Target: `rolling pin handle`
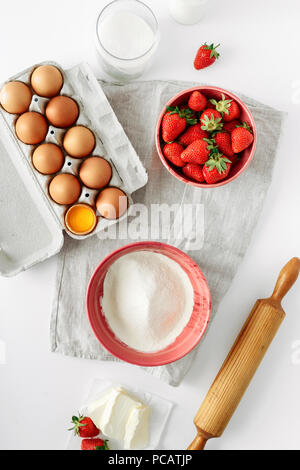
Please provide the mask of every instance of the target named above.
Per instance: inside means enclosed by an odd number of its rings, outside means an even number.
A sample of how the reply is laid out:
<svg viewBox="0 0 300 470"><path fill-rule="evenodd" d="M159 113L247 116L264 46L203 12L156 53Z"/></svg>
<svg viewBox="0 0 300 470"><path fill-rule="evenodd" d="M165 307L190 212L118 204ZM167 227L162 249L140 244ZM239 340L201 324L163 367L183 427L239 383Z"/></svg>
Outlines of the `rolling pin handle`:
<svg viewBox="0 0 300 470"><path fill-rule="evenodd" d="M193 441L189 446L187 450L203 450L206 444L207 440L207 439L202 436L199 434L198 434Z"/></svg>
<svg viewBox="0 0 300 470"><path fill-rule="evenodd" d="M300 270L300 258L294 257L283 267L280 273L275 286L271 299L280 304L283 298L287 293L295 282L298 277Z"/></svg>

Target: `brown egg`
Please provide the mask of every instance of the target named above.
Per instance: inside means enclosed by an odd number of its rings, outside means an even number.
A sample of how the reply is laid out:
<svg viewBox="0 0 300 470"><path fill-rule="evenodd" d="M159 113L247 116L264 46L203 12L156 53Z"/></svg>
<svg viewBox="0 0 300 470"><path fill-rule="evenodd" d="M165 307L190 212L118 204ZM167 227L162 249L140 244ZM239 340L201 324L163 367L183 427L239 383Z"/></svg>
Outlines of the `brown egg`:
<svg viewBox="0 0 300 470"><path fill-rule="evenodd" d="M54 96L58 95L63 85L63 78L62 74L58 68L52 65L43 65L36 68L33 72L31 76L31 85L36 94L41 96L50 98Z"/></svg>
<svg viewBox="0 0 300 470"><path fill-rule="evenodd" d="M49 185L49 193L52 199L57 203L63 205L67 205L72 204L77 201L80 195L81 191L81 186L79 181L74 175L62 173L54 177L51 181Z"/></svg>
<svg viewBox="0 0 300 470"><path fill-rule="evenodd" d="M62 167L64 163L64 157L63 153L61 149L58 145L51 143L42 144L35 149L32 156L32 162L35 169L41 173L46 175L55 173L59 171Z"/></svg>
<svg viewBox="0 0 300 470"><path fill-rule="evenodd" d="M0 95L0 102L2 106L8 113L15 114L21 114L27 111L31 103L32 95L30 88L24 83L16 81L12 81L5 84L1 90Z"/></svg>
<svg viewBox="0 0 300 470"><path fill-rule="evenodd" d="M15 128L17 137L25 144L34 145L39 143L43 141L47 134L48 130L48 126L47 122L45 118L42 114L35 112L26 112L19 117L16 122Z"/></svg>
<svg viewBox="0 0 300 470"><path fill-rule="evenodd" d="M79 158L84 157L90 154L93 150L95 146L95 137L91 130L86 127L78 125L71 128L67 131L64 137L63 144L64 148L69 155L75 158Z"/></svg>
<svg viewBox="0 0 300 470"><path fill-rule="evenodd" d="M46 108L46 116L49 122L54 126L60 128L65 128L69 127L73 125L77 119L79 114L79 109L77 104L72 98L65 96L56 96L49 101Z"/></svg>
<svg viewBox="0 0 300 470"><path fill-rule="evenodd" d="M117 219L123 215L127 211L128 207L128 199L125 193L121 190L117 188L113 187L109 187L102 190L99 194L96 201L96 207L101 216L107 219Z"/></svg>
<svg viewBox="0 0 300 470"><path fill-rule="evenodd" d="M112 174L112 170L110 164L105 159L101 157L94 156L86 159L82 164L79 171L79 176L84 185L92 189L100 189L106 186L109 182L111 178Z"/></svg>

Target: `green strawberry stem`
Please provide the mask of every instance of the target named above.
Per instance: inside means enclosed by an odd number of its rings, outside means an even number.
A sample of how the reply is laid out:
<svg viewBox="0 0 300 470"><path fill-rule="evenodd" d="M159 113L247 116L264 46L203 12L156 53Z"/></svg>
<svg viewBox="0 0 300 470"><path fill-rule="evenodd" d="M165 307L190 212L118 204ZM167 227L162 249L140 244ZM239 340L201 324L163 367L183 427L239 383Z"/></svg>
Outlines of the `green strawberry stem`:
<svg viewBox="0 0 300 470"><path fill-rule="evenodd" d="M250 126L244 121L242 125L236 125L236 128L244 128L248 130L249 132L253 133L253 132Z"/></svg>
<svg viewBox="0 0 300 470"><path fill-rule="evenodd" d="M218 59L220 55L216 50L220 45L221 44L217 44L215 47L213 43L209 45L208 46L206 42L204 45L205 49L207 49L211 51L210 56L210 58L216 57L214 58Z"/></svg>
<svg viewBox="0 0 300 470"><path fill-rule="evenodd" d="M230 104L232 101L231 99L226 100L224 94L221 94L222 99L219 101L214 100L216 99L210 99L209 101L215 106L216 110L222 114L222 116L225 112L225 114L229 114L229 110Z"/></svg>
<svg viewBox="0 0 300 470"><path fill-rule="evenodd" d="M178 114L180 118L185 118L187 124L192 125L197 123L197 119L193 118L192 117L193 114L191 110L187 109L182 109L180 110L178 106L174 107L168 106L166 108L170 115L174 114Z"/></svg>
<svg viewBox="0 0 300 470"><path fill-rule="evenodd" d="M209 132L213 132L219 130L221 130L223 126L223 123L221 123L221 118L218 118L216 119L211 115L210 119L206 114L202 120L202 124L201 128L202 130L206 130Z"/></svg>
<svg viewBox="0 0 300 470"><path fill-rule="evenodd" d="M79 416L72 416L72 422L74 425L73 427L68 429L69 431L74 430L74 434L77 435L79 435L79 428L87 426L87 424L85 423L81 423L81 422L84 417L84 416L79 414Z"/></svg>
<svg viewBox="0 0 300 470"><path fill-rule="evenodd" d="M229 159L218 152L216 152L211 155L209 159L204 165L208 167L208 171L212 171L215 167L220 175L226 172L227 168L226 162L227 163L232 163Z"/></svg>
<svg viewBox="0 0 300 470"><path fill-rule="evenodd" d="M107 443L108 443L108 440L104 440L103 445L101 446L97 446L96 445L95 450L110 450L110 449Z"/></svg>

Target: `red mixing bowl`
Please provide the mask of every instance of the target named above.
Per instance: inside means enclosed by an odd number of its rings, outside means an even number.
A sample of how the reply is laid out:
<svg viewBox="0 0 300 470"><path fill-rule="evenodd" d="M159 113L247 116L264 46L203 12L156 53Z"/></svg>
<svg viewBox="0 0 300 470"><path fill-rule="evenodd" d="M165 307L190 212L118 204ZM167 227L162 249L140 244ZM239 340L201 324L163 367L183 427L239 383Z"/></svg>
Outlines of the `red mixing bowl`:
<svg viewBox="0 0 300 470"><path fill-rule="evenodd" d="M203 188L212 188L224 185L236 179L249 165L254 155L257 139L257 134L254 120L247 106L234 94L218 87L208 86L197 86L183 91L176 95L166 104L159 117L156 128L156 149L163 164L171 174L179 180L187 184ZM220 101L223 93L227 98L235 100L238 104L241 112L240 119L250 125L253 131L253 135L254 139L252 144L241 153L241 157L232 167L227 177L223 180L214 184L200 183L189 179L174 165L163 156L162 148L165 144L161 137L161 126L163 117L166 112L166 106L176 106L188 103L187 102L191 93L196 90L202 92L209 99L213 98Z"/></svg>
<svg viewBox="0 0 300 470"><path fill-rule="evenodd" d="M211 307L211 300L209 288L205 278L202 272L196 263L187 255L175 247L163 243L155 242L140 242L127 245L115 251L104 259L96 269L90 281L87 292L86 304L89 321L95 335L101 344L112 354L118 358L129 363L148 367L164 365L175 361L181 358L191 351L198 343L202 337L206 329L210 317ZM132 252L141 251L151 251L165 255L177 262L188 275L194 290L194 307L190 320L182 332L175 341L164 349L160 351L152 353L146 353L132 349L115 337L109 326L102 312L101 304L100 300L103 295L103 283L108 269L118 258Z"/></svg>

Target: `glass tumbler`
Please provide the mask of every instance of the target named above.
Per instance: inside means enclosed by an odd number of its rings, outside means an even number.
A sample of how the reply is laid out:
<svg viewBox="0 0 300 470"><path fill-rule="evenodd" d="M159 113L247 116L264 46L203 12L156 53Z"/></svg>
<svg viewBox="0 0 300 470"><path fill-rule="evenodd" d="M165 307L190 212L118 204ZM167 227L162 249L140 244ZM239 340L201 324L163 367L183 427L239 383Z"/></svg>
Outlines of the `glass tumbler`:
<svg viewBox="0 0 300 470"><path fill-rule="evenodd" d="M151 62L159 42L159 32L157 19L151 9L141 1L137 0L115 0L104 7L98 17L96 25L96 46L99 58L104 72L116 81L121 82L126 82L136 78L140 77Z"/></svg>

